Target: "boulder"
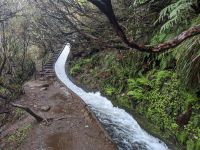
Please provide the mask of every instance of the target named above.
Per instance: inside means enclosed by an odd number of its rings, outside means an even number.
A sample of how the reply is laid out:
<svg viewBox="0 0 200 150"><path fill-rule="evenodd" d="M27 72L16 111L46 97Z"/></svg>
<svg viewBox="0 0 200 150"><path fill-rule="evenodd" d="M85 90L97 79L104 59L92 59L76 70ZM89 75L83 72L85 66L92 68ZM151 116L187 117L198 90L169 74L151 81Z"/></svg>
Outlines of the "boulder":
<svg viewBox="0 0 200 150"><path fill-rule="evenodd" d="M47 87L44 87L39 90L41 91L46 91L47 89Z"/></svg>
<svg viewBox="0 0 200 150"><path fill-rule="evenodd" d="M41 105L40 110L46 112L50 110L50 106L42 106Z"/></svg>

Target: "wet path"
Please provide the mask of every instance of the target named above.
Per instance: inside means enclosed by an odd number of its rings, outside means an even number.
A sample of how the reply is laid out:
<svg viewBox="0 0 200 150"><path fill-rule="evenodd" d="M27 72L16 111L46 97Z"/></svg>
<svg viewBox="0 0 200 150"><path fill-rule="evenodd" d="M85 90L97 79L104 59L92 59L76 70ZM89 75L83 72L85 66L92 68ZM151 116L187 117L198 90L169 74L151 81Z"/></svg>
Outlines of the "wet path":
<svg viewBox="0 0 200 150"><path fill-rule="evenodd" d="M34 128L30 132L27 139L23 143L20 147L21 150L27 150L25 149L34 150L95 150L104 150L102 149L110 150L114 150L115 146L111 142L110 140L106 138L104 134L96 122L90 115L83 104L80 101L80 99L71 93L64 87L56 81L51 84L46 91L42 91L38 88L31 89L28 87L26 87L26 91L27 95L32 95L34 100L31 102L29 96L29 102L25 101L26 105L30 105L41 115L47 118L51 118L51 117L55 118L49 125L41 124L36 124L32 123ZM50 106L50 110L46 112L40 112L39 108L46 105ZM24 101L26 98L24 96ZM23 103L23 100L20 102Z"/></svg>
<svg viewBox="0 0 200 150"><path fill-rule="evenodd" d="M1 139L5 140L9 138L9 135L15 134L18 129L24 129L29 126L30 128L27 134L23 133L19 138L25 137L21 144L12 143L8 143L4 145L3 150L13 149L24 150L115 150L116 146L107 138L97 122L96 121L87 110L85 106L78 97L71 93L64 87L56 81L52 81L51 83L46 83L46 81L36 81L38 80L26 83L25 88L25 95L23 95L17 103L26 106L30 108L35 112L45 118L54 118L52 122L50 120L48 124L42 123L41 124L37 123L33 117L26 113L6 128L1 135L6 135ZM41 90L42 88L38 85L46 85L46 84L50 85L45 90ZM49 106L51 108L45 111L40 108ZM0 146L2 142L6 143L7 142L0 139ZM16 141L20 139L15 139Z"/></svg>

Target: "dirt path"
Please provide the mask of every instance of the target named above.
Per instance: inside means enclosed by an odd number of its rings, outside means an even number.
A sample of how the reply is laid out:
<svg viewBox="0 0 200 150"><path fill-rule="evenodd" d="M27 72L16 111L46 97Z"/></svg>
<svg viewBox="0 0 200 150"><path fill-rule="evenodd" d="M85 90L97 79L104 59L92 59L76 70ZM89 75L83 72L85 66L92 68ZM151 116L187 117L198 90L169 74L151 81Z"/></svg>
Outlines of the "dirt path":
<svg viewBox="0 0 200 150"><path fill-rule="evenodd" d="M81 102L79 98L70 92L58 82L54 81L48 85L43 81L31 81L25 84L25 93L17 103L27 106L40 115L46 118L55 118L47 124L38 124L33 117L25 113L17 121L11 124L6 126L1 134L1 141L3 149L15 149L16 147L20 150L112 150L116 149L115 145L109 140L101 129L86 108ZM40 88L45 85L50 86L46 88Z"/></svg>

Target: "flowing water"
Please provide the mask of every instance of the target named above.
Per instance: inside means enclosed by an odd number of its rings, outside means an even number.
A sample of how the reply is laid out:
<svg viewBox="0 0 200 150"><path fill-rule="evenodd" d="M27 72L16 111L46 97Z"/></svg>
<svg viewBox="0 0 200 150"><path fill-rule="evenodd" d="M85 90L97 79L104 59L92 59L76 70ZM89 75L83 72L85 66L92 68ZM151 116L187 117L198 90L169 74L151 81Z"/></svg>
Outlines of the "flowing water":
<svg viewBox="0 0 200 150"><path fill-rule="evenodd" d="M113 140L118 146L118 150L168 150L168 148L165 143L164 143L160 140L150 135L145 131L141 128L134 118L124 110L117 107L114 107L110 100L109 100L105 97L101 96L100 92L92 93L94 92L85 92L84 90L72 83L66 74L65 70L65 66L68 56L70 52L70 46L71 45L67 44L57 60L55 64L55 71L57 76L64 84L81 98L91 109L102 124Z"/></svg>

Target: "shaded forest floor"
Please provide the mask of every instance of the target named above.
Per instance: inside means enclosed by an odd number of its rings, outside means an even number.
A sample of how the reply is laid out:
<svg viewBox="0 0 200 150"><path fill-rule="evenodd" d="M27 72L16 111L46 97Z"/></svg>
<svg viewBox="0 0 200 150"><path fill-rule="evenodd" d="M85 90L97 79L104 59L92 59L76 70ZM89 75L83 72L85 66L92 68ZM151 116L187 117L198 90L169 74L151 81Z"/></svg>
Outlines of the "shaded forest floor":
<svg viewBox="0 0 200 150"><path fill-rule="evenodd" d="M25 149L34 150L36 149L41 150L63 150L67 149L72 150L91 150L93 149L98 150L107 149L105 150L117 149L114 145L105 134L98 124L92 116L78 97L71 93L64 87L59 83L55 81L48 83L45 81L41 81L37 80L35 81L29 81L24 85L25 93L16 103L24 105L29 107L35 112L41 116L45 118L53 118L53 120L46 123L37 123L34 118L25 112L19 109L15 109L17 116L15 119L6 124L1 130L0 144L0 149L16 149L27 150Z"/></svg>

